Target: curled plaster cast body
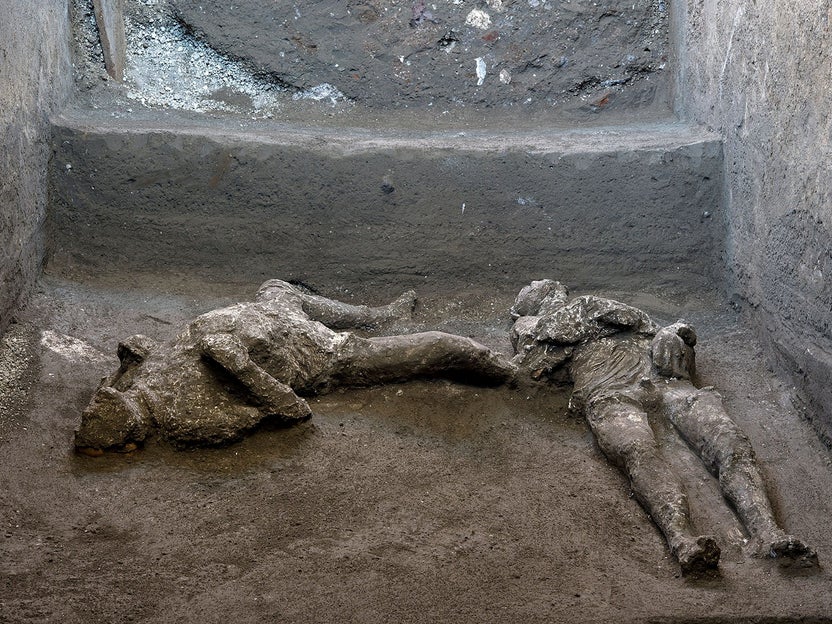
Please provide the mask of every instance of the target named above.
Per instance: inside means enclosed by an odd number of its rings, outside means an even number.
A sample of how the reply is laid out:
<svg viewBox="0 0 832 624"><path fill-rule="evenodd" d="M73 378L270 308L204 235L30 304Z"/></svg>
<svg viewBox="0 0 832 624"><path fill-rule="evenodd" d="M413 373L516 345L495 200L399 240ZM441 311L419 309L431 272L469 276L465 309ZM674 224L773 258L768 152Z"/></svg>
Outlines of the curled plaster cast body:
<svg viewBox="0 0 832 624"><path fill-rule="evenodd" d="M303 397L341 386L361 386L432 377L449 377L474 383L497 384L513 378L515 368L507 360L470 339L440 332L368 338L334 330L370 326L410 314L416 298L411 290L389 305L380 307L355 306L312 295L280 280L269 280L260 287L254 302L236 304L200 315L172 342L160 345L139 334L119 343L120 368L103 380L84 412L74 440L78 449L94 455L104 449L134 447L155 432L178 447L220 445L237 440L267 419L288 423L304 420L313 414Z"/></svg>
<svg viewBox="0 0 832 624"><path fill-rule="evenodd" d="M518 354L514 360L535 379L555 379L565 372L574 384L571 405L582 411L604 454L629 477L634 493L665 536L684 573L700 572L717 566L721 551L713 538L693 533L686 496L679 478L662 457L647 418L647 410L657 410L664 414L717 478L721 489L753 539L757 554L812 565L818 561L814 550L778 527L750 441L725 412L720 396L711 388L697 388L691 381L695 374L694 348L697 334L684 320L660 329L643 311L613 300L588 295L569 300L567 288L554 280L540 280L522 288L513 307L512 342Z"/></svg>

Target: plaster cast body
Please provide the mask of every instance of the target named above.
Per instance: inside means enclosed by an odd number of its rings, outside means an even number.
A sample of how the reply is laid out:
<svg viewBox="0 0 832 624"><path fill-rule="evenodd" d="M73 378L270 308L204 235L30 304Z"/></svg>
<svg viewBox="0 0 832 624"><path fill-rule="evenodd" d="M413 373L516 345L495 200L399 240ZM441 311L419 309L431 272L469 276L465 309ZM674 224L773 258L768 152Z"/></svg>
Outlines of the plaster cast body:
<svg viewBox="0 0 832 624"><path fill-rule="evenodd" d="M411 291L389 305L376 308L350 305L306 293L284 281L270 280L262 285L254 302L236 304L200 315L172 342L160 345L139 334L119 343L120 369L104 379L83 414L75 440L76 448L95 453L107 448L131 448L155 432L178 447L220 445L237 440L267 419L290 423L311 417L311 411L304 397L336 387L370 385L426 377L450 377L478 383L501 383L513 377L514 367L503 358L470 339L440 332L370 338L333 330L369 326L409 314L416 299Z"/></svg>
<svg viewBox="0 0 832 624"><path fill-rule="evenodd" d="M661 455L647 417L647 410L657 410L666 416L718 479L720 487L752 537L758 554L813 565L817 560L815 551L778 527L750 441L724 411L720 396L711 388L697 388L691 381L695 374L694 348L697 334L683 320L661 329L642 311L617 301L591 296L579 297L569 301L567 289L557 281L540 280L522 289L511 311L515 319L511 338L518 354L514 361L537 379L556 379L566 373L574 386L570 405L583 413L604 454L629 477L635 495L664 534L684 573L703 571L717 566L720 550L713 537L694 534L682 483Z"/></svg>

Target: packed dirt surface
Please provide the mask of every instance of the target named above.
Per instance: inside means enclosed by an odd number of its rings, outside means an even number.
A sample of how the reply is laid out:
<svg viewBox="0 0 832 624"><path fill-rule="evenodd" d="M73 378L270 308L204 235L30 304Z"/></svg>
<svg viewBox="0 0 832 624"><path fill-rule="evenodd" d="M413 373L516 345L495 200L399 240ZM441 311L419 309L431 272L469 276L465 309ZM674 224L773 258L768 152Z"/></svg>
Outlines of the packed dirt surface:
<svg viewBox="0 0 832 624"><path fill-rule="evenodd" d="M421 117L427 125L484 116L500 119L508 115L582 124L613 123L617 120L670 116L669 10L665 0L628 0L551 2L547 0L438 0L380 0L303 2L239 0L232 3L207 0L127 0L123 4L126 37L123 84L107 79L91 0L72 0L77 84L93 106L128 112L143 107L198 111L223 111L261 118L296 119L332 115L349 119L370 119L390 113Z"/></svg>
<svg viewBox="0 0 832 624"><path fill-rule="evenodd" d="M667 3L641 0L551 2L547 0L490 0L484 3L459 0L370 0L302 2L290 1L263 3L256 0L242 0L232 3L197 0L171 0L176 15L195 35L231 58L244 59L293 90L309 89L323 83L333 85L348 98L375 108L402 108L415 105L474 105L500 108L513 105L560 106L577 100L586 108L610 106L617 97L636 105L649 104L664 85L662 71L667 61Z"/></svg>
<svg viewBox="0 0 832 624"><path fill-rule="evenodd" d="M567 412L567 391L542 387L487 389L431 381L340 392L311 400L315 418L297 427L259 431L238 445L180 453L154 441L136 452L92 458L73 454L72 433L99 378L114 367L117 341L137 331L164 340L202 311L251 297L258 284L202 284L160 276L154 282L80 283L46 277L32 303L6 336L0 355L0 394L5 400L0 435L0 622L461 622L832 621L832 597L827 569L790 570L748 556L739 523L723 502L714 480L666 424L653 422L664 452L684 477L698 530L715 535L724 550L718 578L683 579L661 536L632 496L624 477L602 457L585 422ZM699 330L698 365L703 382L721 389L727 409L753 441L782 525L816 547L823 567L832 558L830 454L791 406L789 391L764 366L761 350L725 303L709 297L599 291L643 308L665 323L684 315ZM508 308L515 292L423 291L413 320L386 331L441 329L471 336L507 352ZM359 295L346 289L320 293L353 302L381 303L394 297L399 286L365 284Z"/></svg>

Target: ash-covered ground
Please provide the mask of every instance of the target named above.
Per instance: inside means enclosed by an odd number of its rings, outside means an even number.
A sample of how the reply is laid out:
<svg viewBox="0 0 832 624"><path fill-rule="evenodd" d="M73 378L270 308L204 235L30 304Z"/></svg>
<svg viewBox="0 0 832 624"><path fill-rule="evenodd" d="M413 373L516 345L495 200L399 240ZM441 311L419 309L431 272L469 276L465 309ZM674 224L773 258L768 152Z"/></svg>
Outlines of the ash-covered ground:
<svg viewBox="0 0 832 624"><path fill-rule="evenodd" d="M611 0L601 3L584 0L490 0L480 3L469 0L368 0L344 2L173 0L124 0L128 61L122 86L107 81L90 0L73 0L73 18L77 40L76 69L81 90L95 105L123 109L144 106L202 112L223 111L258 117L291 116L294 112L363 117L405 110L438 119L463 115L521 116L532 115L584 123L606 123L619 116L651 117L669 114L668 8L664 0Z"/></svg>
<svg viewBox="0 0 832 624"><path fill-rule="evenodd" d="M698 362L703 381L721 389L728 410L753 441L782 525L818 548L822 569L794 571L749 556L741 527L721 497L715 481L665 422L652 422L664 453L685 480L697 529L716 535L723 549L720 577L697 581L682 577L659 532L632 496L625 478L603 458L583 420L567 413L567 394L546 388L490 389L426 382L340 392L313 400L314 419L298 427L261 431L228 448L178 452L154 442L133 453L90 458L73 454L72 432L100 376L113 369L116 341L138 331L163 340L201 311L250 297L257 284L195 282L183 277L159 276L147 282L74 282L48 277L12 332L12 348L27 354L1 359L0 383L26 389L7 409L0 425L0 612L1 622L306 622L758 622L828 622L832 613L829 572L832 471L829 454L790 403L790 391L764 367L761 349L723 301L705 296L666 298L662 292L603 292L644 308L665 322L684 315L699 329ZM390 330L441 329L471 335L496 348L507 349L505 312L514 293L469 288L442 292L423 289L414 319ZM346 288L323 294L378 304L401 288L393 283Z"/></svg>

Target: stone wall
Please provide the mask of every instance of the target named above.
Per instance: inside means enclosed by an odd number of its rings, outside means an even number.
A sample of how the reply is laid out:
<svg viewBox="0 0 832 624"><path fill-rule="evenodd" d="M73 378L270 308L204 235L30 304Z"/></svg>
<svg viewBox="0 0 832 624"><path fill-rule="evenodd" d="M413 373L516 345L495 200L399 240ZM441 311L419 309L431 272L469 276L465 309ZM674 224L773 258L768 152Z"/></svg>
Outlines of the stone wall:
<svg viewBox="0 0 832 624"><path fill-rule="evenodd" d="M43 227L46 205L46 174L49 151L49 127L47 117L68 93L71 82L67 5L63 0L7 0L3 5L3 16L0 20L0 163L0 333L5 329L14 311L32 288L43 260Z"/></svg>
<svg viewBox="0 0 832 624"><path fill-rule="evenodd" d="M745 300L780 365L793 377L828 442L832 436L832 267L832 170L830 158L832 125L832 57L832 11L826 0L798 0L789 4L772 0L687 0L677 7L677 32L685 33L680 41L678 103L682 115L704 123L724 136L728 222L728 268L735 292Z"/></svg>

